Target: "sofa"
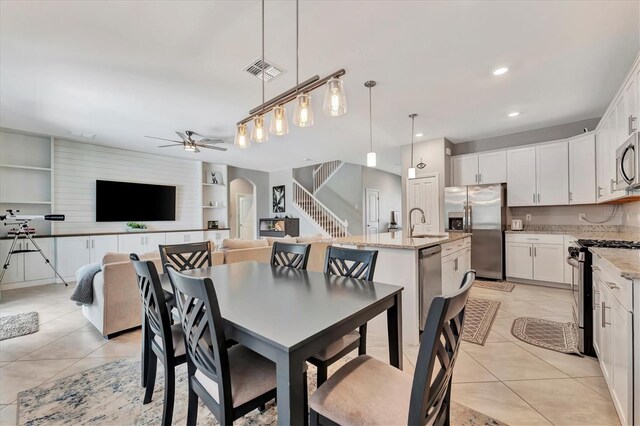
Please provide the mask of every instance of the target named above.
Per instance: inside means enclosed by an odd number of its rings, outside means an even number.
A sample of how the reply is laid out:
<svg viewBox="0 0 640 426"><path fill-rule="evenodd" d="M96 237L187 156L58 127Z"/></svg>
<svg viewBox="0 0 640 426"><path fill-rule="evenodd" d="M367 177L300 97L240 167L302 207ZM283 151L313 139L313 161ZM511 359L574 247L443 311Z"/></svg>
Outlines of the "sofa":
<svg viewBox="0 0 640 426"><path fill-rule="evenodd" d="M141 300L134 269L129 258L129 254L123 253L106 253L101 262L102 269L95 277L93 283L93 291L94 295L92 305L82 305L83 315L90 321L103 336L108 337L133 328L139 327L142 322L142 311ZM323 272L326 248L331 242L315 236L295 238L288 237L248 241L242 240L224 240L219 250L212 253L212 261L214 265L226 264L247 261L270 262L272 247L274 241L311 243L311 250L307 270ZM162 267L159 251L140 255L141 260L152 260L159 272Z"/></svg>

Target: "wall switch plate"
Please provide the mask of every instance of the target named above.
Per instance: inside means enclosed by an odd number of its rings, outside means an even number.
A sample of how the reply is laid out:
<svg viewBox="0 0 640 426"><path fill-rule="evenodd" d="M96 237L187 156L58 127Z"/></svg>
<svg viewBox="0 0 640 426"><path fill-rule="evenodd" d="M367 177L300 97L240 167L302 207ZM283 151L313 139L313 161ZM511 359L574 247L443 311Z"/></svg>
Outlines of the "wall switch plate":
<svg viewBox="0 0 640 426"><path fill-rule="evenodd" d="M530 214L526 214L525 216L525 220L528 221L528 222L532 220L532 215Z"/></svg>
<svg viewBox="0 0 640 426"><path fill-rule="evenodd" d="M585 213L581 213L578 215L579 221L586 221L586 215Z"/></svg>

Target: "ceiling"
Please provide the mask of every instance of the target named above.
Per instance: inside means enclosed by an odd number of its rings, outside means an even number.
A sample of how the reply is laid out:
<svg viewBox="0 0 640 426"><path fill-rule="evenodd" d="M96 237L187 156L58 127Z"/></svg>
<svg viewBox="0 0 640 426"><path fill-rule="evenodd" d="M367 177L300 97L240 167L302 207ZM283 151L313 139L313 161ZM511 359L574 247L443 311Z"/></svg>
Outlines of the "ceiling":
<svg viewBox="0 0 640 426"><path fill-rule="evenodd" d="M349 109L344 117L330 118L322 115L322 90L314 92L315 126L303 130L292 125L290 135L270 138L268 143L241 151L230 145L228 152L209 151L194 155L179 148L156 149L159 144L143 135L173 138L175 130L192 130L232 141L236 123L260 102L260 81L242 69L260 55L260 1L245 1L34 2L0 1L0 126L70 138L70 132L96 134L90 142L174 156L198 159L269 171L337 159L363 164L368 147L368 91L362 84L371 78L379 83L373 90L374 144L380 169L399 172L399 146L410 143L410 113L417 112L416 130L425 140L445 136L456 142L533 129L601 116L638 53L640 10L636 1L468 1L446 2L393 1L300 1L300 81L316 74L323 76L343 67L348 71L344 78ZM295 4L291 1L266 1L266 58L288 71L266 85L267 99L295 85ZM498 78L490 73L497 66L509 66L510 72ZM517 118L506 117L512 110L521 112Z"/></svg>

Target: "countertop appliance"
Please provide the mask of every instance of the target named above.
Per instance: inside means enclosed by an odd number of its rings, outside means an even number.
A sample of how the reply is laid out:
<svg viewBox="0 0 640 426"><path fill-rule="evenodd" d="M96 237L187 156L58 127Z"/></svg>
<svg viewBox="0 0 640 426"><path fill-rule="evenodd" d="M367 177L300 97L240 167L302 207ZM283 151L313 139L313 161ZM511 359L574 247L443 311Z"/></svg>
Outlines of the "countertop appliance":
<svg viewBox="0 0 640 426"><path fill-rule="evenodd" d="M502 184L445 187L445 199L444 208L446 232L463 232L472 233L471 256L471 266L477 273L477 277L500 280L504 279L504 233L506 226L506 186Z"/></svg>
<svg viewBox="0 0 640 426"><path fill-rule="evenodd" d="M574 317L578 326L579 338L579 350L586 355L595 356L595 352L593 346L593 327L592 306L593 302L592 275L592 254L589 250L590 247L596 247L630 249L640 249L640 241L599 240L587 239L579 239L577 242L577 247L569 247L568 252L567 263L573 267L573 282L572 286L573 298L573 309Z"/></svg>
<svg viewBox="0 0 640 426"><path fill-rule="evenodd" d="M640 147L639 143L638 132L633 132L628 138L616 151L616 179L615 186L617 190L626 189L634 189L640 187Z"/></svg>
<svg viewBox="0 0 640 426"><path fill-rule="evenodd" d="M437 245L419 250L419 285L418 289L419 305L419 330L423 331L425 326L430 306L433 299L437 296L442 294L442 274L441 251L441 246Z"/></svg>
<svg viewBox="0 0 640 426"><path fill-rule="evenodd" d="M514 231L519 231L523 230L523 223L521 219L515 219L511 220L511 230Z"/></svg>

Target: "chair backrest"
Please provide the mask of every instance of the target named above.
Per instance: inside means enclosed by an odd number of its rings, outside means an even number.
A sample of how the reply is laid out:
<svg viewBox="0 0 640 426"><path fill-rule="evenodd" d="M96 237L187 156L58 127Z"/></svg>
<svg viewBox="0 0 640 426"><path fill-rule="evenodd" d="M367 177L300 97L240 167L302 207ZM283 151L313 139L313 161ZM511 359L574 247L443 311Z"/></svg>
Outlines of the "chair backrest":
<svg viewBox="0 0 640 426"><path fill-rule="evenodd" d="M462 336L462 330L464 323L465 309L470 289L475 279L476 271L470 270L465 274L461 287L457 293L451 296L439 296L434 298L430 307L424 330L422 334L413 382L411 394L408 424L442 424L446 416L449 412L451 379Z"/></svg>
<svg viewBox="0 0 640 426"><path fill-rule="evenodd" d="M208 266L212 266L212 254L211 256L212 246L209 240L202 242L190 243L186 244L164 245L159 245L159 249L164 271L167 272L166 265L168 263L174 266L177 270L182 271L192 269L202 268Z"/></svg>
<svg viewBox="0 0 640 426"><path fill-rule="evenodd" d="M148 325L148 330L152 333L151 340L154 334L161 337L165 354L173 354L173 340L170 328L171 326L169 311L166 304L164 293L155 265L153 261L141 261L137 255L132 253L130 259L136 272L138 285L145 314L145 320Z"/></svg>
<svg viewBox="0 0 640 426"><path fill-rule="evenodd" d="M290 243L274 242L273 245L271 257L271 266L284 266L293 268L306 270L311 246L310 244L296 244Z"/></svg>
<svg viewBox="0 0 640 426"><path fill-rule="evenodd" d="M324 273L337 275L373 281L378 251L360 250L344 248L332 246L328 246L326 251Z"/></svg>
<svg viewBox="0 0 640 426"><path fill-rule="evenodd" d="M171 265L166 265L167 270L174 292L183 331L188 362L210 379L217 383L219 394L216 403L222 407L232 405L229 363L225 336L217 296L211 279L186 276L178 271Z"/></svg>

